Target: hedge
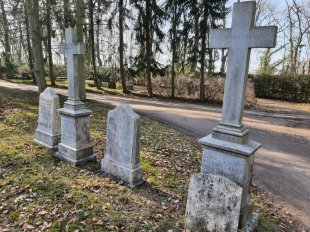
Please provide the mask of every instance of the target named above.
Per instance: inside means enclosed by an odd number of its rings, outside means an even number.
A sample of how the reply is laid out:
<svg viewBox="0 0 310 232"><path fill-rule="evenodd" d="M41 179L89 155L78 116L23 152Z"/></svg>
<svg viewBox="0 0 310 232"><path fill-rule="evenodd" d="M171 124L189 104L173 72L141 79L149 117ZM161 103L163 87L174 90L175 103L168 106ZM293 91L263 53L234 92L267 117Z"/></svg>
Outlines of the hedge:
<svg viewBox="0 0 310 232"><path fill-rule="evenodd" d="M253 76L249 75L249 78L253 81L256 97L276 99L294 102L306 102L306 103L310 102L310 75L287 75L283 76L275 75L255 75Z"/></svg>

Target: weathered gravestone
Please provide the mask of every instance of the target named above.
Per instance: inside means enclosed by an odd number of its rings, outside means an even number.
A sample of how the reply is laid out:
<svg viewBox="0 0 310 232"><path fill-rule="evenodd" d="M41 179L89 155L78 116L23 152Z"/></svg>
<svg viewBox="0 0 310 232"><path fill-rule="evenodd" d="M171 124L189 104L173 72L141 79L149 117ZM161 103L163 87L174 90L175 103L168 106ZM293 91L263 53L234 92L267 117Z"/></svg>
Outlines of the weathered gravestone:
<svg viewBox="0 0 310 232"><path fill-rule="evenodd" d="M257 221L257 214L253 213L253 200L250 199L250 188L252 180L254 153L258 150L261 145L249 139L249 131L245 127L242 122L250 54L251 48L275 47L277 27L273 26L263 27L254 27L253 24L255 16L255 11L256 3L252 1L234 3L233 8L232 25L232 29L217 29L211 30L210 37L210 48L229 48L227 73L225 86L223 107L222 112L222 120L217 127L214 128L212 134L203 138L198 141L203 147L202 172L222 176L227 178L239 185L243 189L242 193L240 215L238 228L244 231L250 231L254 228Z"/></svg>
<svg viewBox="0 0 310 232"><path fill-rule="evenodd" d="M106 147L106 151L104 157L101 162L101 169L106 173L118 177L131 187L135 187L143 182L142 175L142 169L140 165L140 116L133 111L129 105L125 104L121 104L113 110L109 111L108 115Z"/></svg>
<svg viewBox="0 0 310 232"><path fill-rule="evenodd" d="M214 231L237 231L238 224L241 204L242 188L234 182L224 177L216 175L204 173L198 173L191 176L186 210L185 223L185 228L195 232Z"/></svg>
<svg viewBox="0 0 310 232"><path fill-rule="evenodd" d="M55 155L59 158L77 165L90 160L95 160L96 156L93 152L93 148L90 142L90 127L89 122L91 111L86 109L85 110L85 105L79 98L80 83L78 76L75 72L79 64L77 54L84 54L85 50L85 44L77 42L76 29L72 28L66 28L65 32L66 38L66 43L61 43L59 49L61 54L66 54L67 58L67 67L68 89L68 99L64 104L64 108L59 109L58 111L61 115L61 142L58 146L58 151Z"/></svg>
<svg viewBox="0 0 310 232"><path fill-rule="evenodd" d="M60 114L56 111L59 107L59 98L52 88L48 87L40 94L39 105L39 111L38 126L36 130L36 137L33 141L38 145L42 145L50 149L57 149L58 144L60 141L60 134L61 130L60 125Z"/></svg>

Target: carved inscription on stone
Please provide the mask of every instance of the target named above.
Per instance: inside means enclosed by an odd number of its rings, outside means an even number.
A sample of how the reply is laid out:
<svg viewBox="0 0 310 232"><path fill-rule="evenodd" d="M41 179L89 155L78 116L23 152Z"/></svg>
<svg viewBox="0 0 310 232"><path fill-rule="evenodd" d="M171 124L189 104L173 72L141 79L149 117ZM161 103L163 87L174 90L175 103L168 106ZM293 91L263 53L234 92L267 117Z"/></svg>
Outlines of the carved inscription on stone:
<svg viewBox="0 0 310 232"><path fill-rule="evenodd" d="M38 128L45 131L50 131L52 127L52 120L53 100L51 99L47 99L43 97L40 97L39 117L39 119Z"/></svg>
<svg viewBox="0 0 310 232"><path fill-rule="evenodd" d="M84 44L82 44L78 42L73 42L71 43L61 43L59 47L60 53L63 54L84 54Z"/></svg>
<svg viewBox="0 0 310 232"><path fill-rule="evenodd" d="M212 150L204 149L204 151L202 163L202 172L211 173L211 174L220 175L225 177L242 185L243 185L244 179L246 160L242 158L233 156L216 151Z"/></svg>
<svg viewBox="0 0 310 232"><path fill-rule="evenodd" d="M75 135L76 137L76 128L74 125L75 121L74 118L69 117L65 115L62 115L61 120L62 125L61 142L64 144L71 146L75 146L76 140Z"/></svg>

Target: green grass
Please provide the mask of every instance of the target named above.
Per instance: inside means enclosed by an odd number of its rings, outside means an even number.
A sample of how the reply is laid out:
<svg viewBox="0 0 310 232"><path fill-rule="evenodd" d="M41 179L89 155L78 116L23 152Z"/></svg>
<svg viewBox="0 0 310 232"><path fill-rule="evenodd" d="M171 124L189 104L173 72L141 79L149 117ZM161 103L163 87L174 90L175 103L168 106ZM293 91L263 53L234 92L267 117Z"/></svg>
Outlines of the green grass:
<svg viewBox="0 0 310 232"><path fill-rule="evenodd" d="M141 119L141 164L144 170L143 177L147 182L134 189L127 188L122 182L103 175L100 170L100 162L104 155L105 145L107 114L114 107L93 101L87 100L86 107L94 112L91 118L91 142L98 157L96 162L89 163L78 168L57 159L52 155L56 152L33 144L38 115L38 101L39 97L37 93L25 91L14 91L0 87L0 222L0 231L25 230L76 231L182 231L186 204L187 193L190 175L200 171L202 148L193 140L167 127L143 117ZM268 215L268 206L257 204L255 210L262 214L259 227L264 229L259 231L278 231L279 223ZM61 106L66 99L64 96L60 96Z"/></svg>

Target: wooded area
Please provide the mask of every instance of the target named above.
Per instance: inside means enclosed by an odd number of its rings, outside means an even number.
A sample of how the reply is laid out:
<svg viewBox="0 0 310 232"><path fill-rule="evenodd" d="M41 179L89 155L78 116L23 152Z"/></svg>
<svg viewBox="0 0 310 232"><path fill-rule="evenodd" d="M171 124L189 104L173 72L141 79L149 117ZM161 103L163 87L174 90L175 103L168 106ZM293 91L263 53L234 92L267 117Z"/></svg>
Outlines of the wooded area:
<svg viewBox="0 0 310 232"><path fill-rule="evenodd" d="M80 56L79 74L82 83L87 78L93 79L95 87L100 88L99 79L118 81L122 83L123 92L127 93L126 83L146 80L149 96L153 96L152 80L158 76L169 76L171 83L171 97L175 98L175 80L177 76L181 75L200 80L199 99L204 102L206 93L206 80L216 71L225 72L228 51L224 49L209 49L209 29L230 27L229 14L231 10L227 0L121 0L92 0L88 1L80 0L0 0L1 64L0 78L9 78L19 75L30 76L37 85L40 93L46 88L46 76L51 80L51 85L55 85L55 77L65 75L65 60L58 50L59 43L65 41L64 32L66 27L77 27L78 41L86 43L86 54ZM309 74L310 54L308 38L310 23L310 1L296 0L287 0L282 4L269 0L257 0L257 11L255 21L255 26L275 25L279 27L277 47L273 49L266 49L257 56L260 64L256 72L260 74ZM81 99L85 99L85 90L81 89Z"/></svg>

